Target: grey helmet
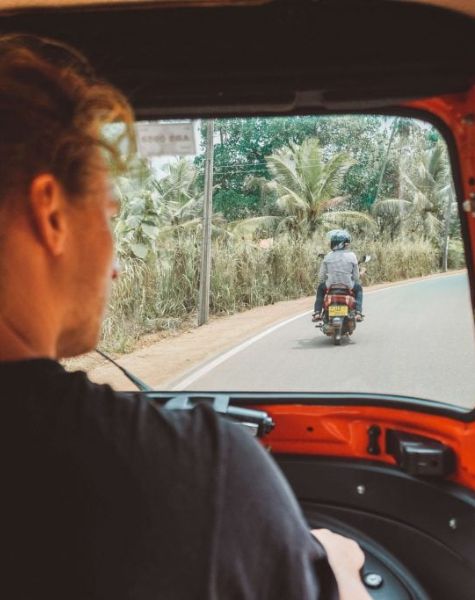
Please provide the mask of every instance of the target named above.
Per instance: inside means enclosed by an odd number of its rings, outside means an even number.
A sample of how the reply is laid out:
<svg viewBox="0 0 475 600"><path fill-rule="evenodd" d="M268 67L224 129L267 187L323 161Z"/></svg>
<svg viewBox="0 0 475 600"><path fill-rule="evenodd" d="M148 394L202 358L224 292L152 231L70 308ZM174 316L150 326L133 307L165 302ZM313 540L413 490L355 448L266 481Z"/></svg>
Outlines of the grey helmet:
<svg viewBox="0 0 475 600"><path fill-rule="evenodd" d="M329 232L330 241L330 245L332 250L339 250L344 248L347 243L348 245L351 241L351 236L347 230L334 230Z"/></svg>

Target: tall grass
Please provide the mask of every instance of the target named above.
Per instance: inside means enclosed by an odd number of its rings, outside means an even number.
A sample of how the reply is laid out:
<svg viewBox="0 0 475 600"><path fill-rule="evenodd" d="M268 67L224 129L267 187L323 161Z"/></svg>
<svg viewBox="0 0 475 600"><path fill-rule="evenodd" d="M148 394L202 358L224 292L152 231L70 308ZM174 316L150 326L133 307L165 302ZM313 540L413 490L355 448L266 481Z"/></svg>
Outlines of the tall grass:
<svg viewBox="0 0 475 600"><path fill-rule="evenodd" d="M397 240L392 242L366 242L362 248L363 252L356 252L360 256L365 253L371 255L372 259L368 266L366 284L397 281L430 274L437 271L440 263L440 256L428 241L413 241Z"/></svg>
<svg viewBox="0 0 475 600"><path fill-rule="evenodd" d="M124 261L122 276L115 286L103 331L102 346L110 350L127 352L142 334L178 327L197 312L201 246L197 236L188 236L169 242L156 259L146 262L131 258ZM228 314L254 307L313 294L321 259L318 255L319 243L283 237L267 249L235 239L218 239L213 242L210 305L211 315ZM395 241L391 243L373 242L355 244L354 249L358 255L371 254L372 260L368 265L366 284L399 280L435 272L440 258L428 242Z"/></svg>

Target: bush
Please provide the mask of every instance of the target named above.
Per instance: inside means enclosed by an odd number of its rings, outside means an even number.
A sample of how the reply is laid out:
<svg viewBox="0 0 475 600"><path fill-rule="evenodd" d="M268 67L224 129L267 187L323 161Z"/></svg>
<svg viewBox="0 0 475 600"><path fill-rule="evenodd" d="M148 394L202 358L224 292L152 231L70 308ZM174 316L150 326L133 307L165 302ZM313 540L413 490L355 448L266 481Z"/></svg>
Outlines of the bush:
<svg viewBox="0 0 475 600"><path fill-rule="evenodd" d="M360 252L356 249L358 256L369 254L372 258L367 267L367 284L397 281L420 276L428 275L437 271L440 260L439 254L428 241L412 241L398 240L393 242L375 242L365 243Z"/></svg>
<svg viewBox="0 0 475 600"><path fill-rule="evenodd" d="M115 285L103 331L102 344L107 350L128 351L142 334L178 327L197 311L198 302L201 243L197 236L189 235L170 241L155 258L146 262L135 258L124 259L122 278ZM211 314L228 314L284 300L313 294L321 259L316 255L323 250L321 240L303 241L282 235L267 249L234 238L217 239L213 242L210 305ZM354 249L358 256L369 253L373 259L368 265L366 284L400 280L429 274L437 271L440 257L429 243L422 241L401 241L390 242L372 242L356 244ZM461 264L462 250L452 241L450 259L451 267Z"/></svg>
<svg viewBox="0 0 475 600"><path fill-rule="evenodd" d="M466 264L465 258L465 254L462 240L452 239L449 241L448 254L448 269L458 269L465 268Z"/></svg>

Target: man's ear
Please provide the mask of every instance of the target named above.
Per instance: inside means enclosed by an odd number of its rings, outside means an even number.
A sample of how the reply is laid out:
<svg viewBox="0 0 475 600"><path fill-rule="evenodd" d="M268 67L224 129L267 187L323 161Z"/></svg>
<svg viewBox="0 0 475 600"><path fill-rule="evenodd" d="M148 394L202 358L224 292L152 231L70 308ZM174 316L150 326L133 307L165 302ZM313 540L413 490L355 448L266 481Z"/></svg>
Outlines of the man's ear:
<svg viewBox="0 0 475 600"><path fill-rule="evenodd" d="M34 228L39 241L52 256L60 256L63 252L66 239L67 225L67 203L63 187L55 176L48 173L38 175L34 178L30 186L29 197L30 212Z"/></svg>

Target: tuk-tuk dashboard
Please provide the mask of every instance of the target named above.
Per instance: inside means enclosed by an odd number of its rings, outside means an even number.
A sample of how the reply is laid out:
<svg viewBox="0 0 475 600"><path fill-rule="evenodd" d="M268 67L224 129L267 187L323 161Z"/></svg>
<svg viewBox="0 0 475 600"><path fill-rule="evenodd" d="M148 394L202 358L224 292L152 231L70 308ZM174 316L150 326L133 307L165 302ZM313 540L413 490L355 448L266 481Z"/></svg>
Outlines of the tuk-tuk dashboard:
<svg viewBox="0 0 475 600"><path fill-rule="evenodd" d="M475 471L472 450L475 439L466 426L474 421L474 413L421 400L398 398L398 404L406 410L395 409L396 398L364 395L343 398L337 394L211 394L207 392L146 392L151 402L168 410L192 410L197 404L206 403L222 417L231 420L257 438L273 457L297 496L310 528L326 527L357 540L365 552L366 560L362 578L372 598L388 600L441 600L452 597L462 600L471 600L475 586L475 563L473 559L473 539L475 494L466 487L468 481L473 486ZM458 429L467 431L463 445L456 443Z"/></svg>

